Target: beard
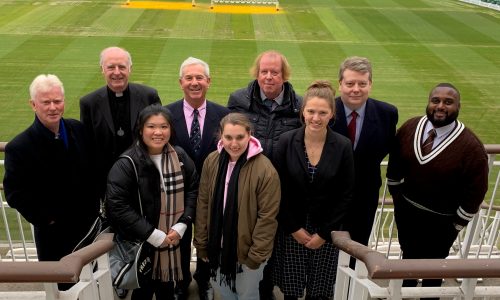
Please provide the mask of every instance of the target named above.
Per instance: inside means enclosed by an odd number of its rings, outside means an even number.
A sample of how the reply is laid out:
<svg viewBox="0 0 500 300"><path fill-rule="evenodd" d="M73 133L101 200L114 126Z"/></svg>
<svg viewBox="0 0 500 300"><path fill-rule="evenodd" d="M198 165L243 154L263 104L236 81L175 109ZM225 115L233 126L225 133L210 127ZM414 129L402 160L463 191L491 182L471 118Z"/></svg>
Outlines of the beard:
<svg viewBox="0 0 500 300"><path fill-rule="evenodd" d="M428 119L433 125L436 128L442 127L452 123L453 122L458 118L458 114L459 114L458 110L454 112L450 113L446 113L446 117L443 119L437 119L434 115L436 111L437 110L432 110L428 108L427 107L426 114Z"/></svg>

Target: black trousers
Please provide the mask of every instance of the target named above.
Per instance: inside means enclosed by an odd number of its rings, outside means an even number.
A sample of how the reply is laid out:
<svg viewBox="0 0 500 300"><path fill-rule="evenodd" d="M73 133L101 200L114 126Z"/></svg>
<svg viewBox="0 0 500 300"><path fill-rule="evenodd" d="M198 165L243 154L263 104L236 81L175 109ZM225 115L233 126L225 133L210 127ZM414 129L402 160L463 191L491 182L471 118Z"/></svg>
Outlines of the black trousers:
<svg viewBox="0 0 500 300"><path fill-rule="evenodd" d="M449 255L449 251L459 232L455 228L453 224L454 216L444 216L418 208L401 197L395 197L395 218L398 230L398 236L400 245L403 252L403 259L444 259ZM443 279L425 279L421 282L423 287L441 286ZM417 279L411 279L409 280L404 280L403 286L408 287L413 287L417 285Z"/></svg>

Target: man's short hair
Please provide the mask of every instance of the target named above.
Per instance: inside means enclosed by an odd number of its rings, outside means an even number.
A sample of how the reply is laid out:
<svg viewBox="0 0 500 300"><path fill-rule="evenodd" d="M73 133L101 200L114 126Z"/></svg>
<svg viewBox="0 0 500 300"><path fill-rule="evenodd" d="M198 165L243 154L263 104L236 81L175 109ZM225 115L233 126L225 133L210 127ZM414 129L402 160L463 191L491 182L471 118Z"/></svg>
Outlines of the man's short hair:
<svg viewBox="0 0 500 300"><path fill-rule="evenodd" d="M131 56L129 52L123 48L115 46L110 46L112 47L108 47L102 50L100 54L100 59L99 63L101 67L103 67L104 57L105 53L109 51L110 50L116 50L118 49L124 52L126 55L128 59L128 66L131 67L132 65L132 60Z"/></svg>
<svg viewBox="0 0 500 300"><path fill-rule="evenodd" d="M209 78L210 78L210 74L209 65L204 61L200 59L193 57L189 57L181 64L179 72L179 78L182 78L183 74L183 70L186 66L193 65L199 65L203 66L205 71L204 72L206 77Z"/></svg>
<svg viewBox="0 0 500 300"><path fill-rule="evenodd" d="M63 84L60 80L56 75L48 74L40 74L34 79L30 85L29 89L30 95L31 100L35 100L36 96L40 93L48 92L54 87L60 87L61 91L64 97L64 89Z"/></svg>
<svg viewBox="0 0 500 300"><path fill-rule="evenodd" d="M369 80L371 83L372 79L372 66L370 62L367 58L363 57L353 56L345 59L340 65L338 77L339 81L343 80L343 75L345 70L350 70L364 74L367 73L369 74Z"/></svg>

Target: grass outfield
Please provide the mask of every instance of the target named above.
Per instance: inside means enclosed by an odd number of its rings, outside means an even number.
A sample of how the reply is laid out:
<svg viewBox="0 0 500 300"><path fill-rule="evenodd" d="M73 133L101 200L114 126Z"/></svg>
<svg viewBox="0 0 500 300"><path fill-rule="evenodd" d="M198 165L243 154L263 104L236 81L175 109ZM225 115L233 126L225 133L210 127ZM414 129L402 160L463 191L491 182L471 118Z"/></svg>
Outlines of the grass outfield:
<svg viewBox="0 0 500 300"><path fill-rule="evenodd" d="M485 143L500 143L500 98L498 94L500 83L500 13L453 0L430 1L396 0L282 0L280 12L262 7L263 12L247 6L233 7L217 6L211 11L208 0L199 0L194 8L190 6L190 0L173 2L132 1L127 7L125 1L101 0L1 0L0 5L0 141L8 141L32 122L33 114L27 103L29 82L39 73L53 73L59 75L66 87L66 117L79 118L78 98L104 84L98 65L98 56L101 49L111 45L123 46L132 53L134 64L131 80L157 87L164 105L183 96L177 82L179 65L189 55L206 60L210 65L213 79L208 98L225 105L230 92L245 85L251 80L248 70L257 53L270 48L280 50L288 57L293 70L291 81L300 94L313 79L329 79L336 82L339 63L348 55L368 56L374 64L374 82L372 96L395 104L400 110L400 124L411 116L423 114L429 89L438 82L448 81L456 85L462 93L461 120L475 131Z"/></svg>
<svg viewBox="0 0 500 300"><path fill-rule="evenodd" d="M263 50L276 49L284 52L292 66L292 83L300 94L313 79L328 79L336 82L338 66L346 56L357 55L369 57L374 65L374 82L372 96L394 104L399 108L401 123L412 116L423 114L429 90L438 82L452 82L462 91L462 108L460 119L477 133L484 143L500 143L500 27L500 12L462 3L456 0L365 0L282 0L279 13L273 7L217 6L211 11L208 0L198 0L194 9L189 1L133 1L127 6L124 1L104 0L0 0L0 141L8 141L32 123L33 113L28 105L28 86L34 77L41 73L56 73L66 85L66 117L79 118L78 98L104 84L98 65L99 51L112 44L127 48L133 56L134 65L131 80L157 87L164 105L180 98L182 94L177 82L179 66L186 57L193 56L206 60L211 66L212 84L207 97L224 105L230 92L245 85L251 80L248 70L256 55Z"/></svg>

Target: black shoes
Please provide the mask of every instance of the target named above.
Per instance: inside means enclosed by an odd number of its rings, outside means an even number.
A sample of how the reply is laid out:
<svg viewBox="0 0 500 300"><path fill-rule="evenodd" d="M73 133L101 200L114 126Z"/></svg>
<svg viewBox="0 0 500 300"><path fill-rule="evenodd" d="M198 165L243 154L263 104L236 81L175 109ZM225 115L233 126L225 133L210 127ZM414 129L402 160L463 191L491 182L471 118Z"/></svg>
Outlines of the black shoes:
<svg viewBox="0 0 500 300"><path fill-rule="evenodd" d="M208 283L208 285L203 287L199 287L198 291L199 293L199 299L202 300L214 300L214 293L210 283Z"/></svg>
<svg viewBox="0 0 500 300"><path fill-rule="evenodd" d="M187 300L188 298L188 290L187 288L183 288L177 287L175 288L175 292L174 299L177 300Z"/></svg>

